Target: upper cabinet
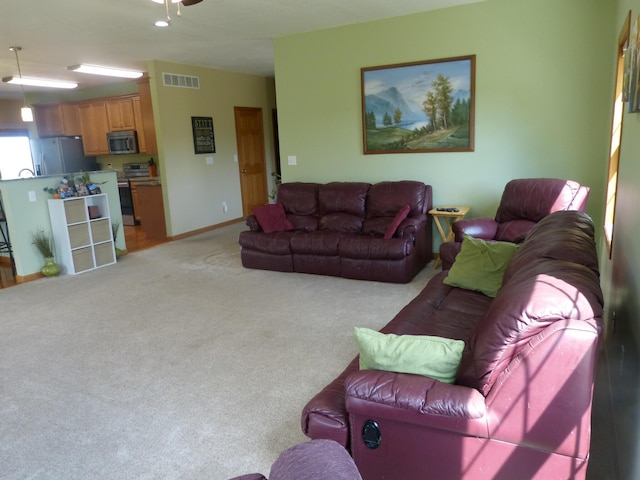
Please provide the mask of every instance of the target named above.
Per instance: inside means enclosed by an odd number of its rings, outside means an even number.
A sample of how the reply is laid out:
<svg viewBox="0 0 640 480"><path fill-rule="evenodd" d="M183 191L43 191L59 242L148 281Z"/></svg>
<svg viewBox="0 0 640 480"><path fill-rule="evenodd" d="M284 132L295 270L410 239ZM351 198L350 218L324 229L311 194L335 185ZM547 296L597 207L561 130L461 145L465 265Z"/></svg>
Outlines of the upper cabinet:
<svg viewBox="0 0 640 480"><path fill-rule="evenodd" d="M157 154L157 143L155 126L149 81L148 76L137 81L139 94L138 97L140 110L138 114L140 118L140 123L136 116L136 128L138 131L138 140L141 153ZM134 114L136 111L136 105L134 96Z"/></svg>
<svg viewBox="0 0 640 480"><path fill-rule="evenodd" d="M105 101L92 101L78 104L78 108L81 126L84 150L86 155L91 156L109 154L107 139L107 133L109 130L109 125L107 113L107 109Z"/></svg>
<svg viewBox="0 0 640 480"><path fill-rule="evenodd" d="M116 131L135 130L136 128L132 97L116 97L111 99L107 99L106 102L107 113L110 131Z"/></svg>
<svg viewBox="0 0 640 480"><path fill-rule="evenodd" d="M139 153L157 154L157 144L150 89L148 77L137 81L139 90L138 94L104 98L74 102L63 102L51 104L33 105L39 137L70 136L82 135L85 154L89 156L108 155L107 133L118 131L137 130Z"/></svg>
<svg viewBox="0 0 640 480"><path fill-rule="evenodd" d="M56 104L33 105L38 135L42 138L60 136L72 136L81 135L81 129L78 109L77 105L70 103L54 103Z"/></svg>

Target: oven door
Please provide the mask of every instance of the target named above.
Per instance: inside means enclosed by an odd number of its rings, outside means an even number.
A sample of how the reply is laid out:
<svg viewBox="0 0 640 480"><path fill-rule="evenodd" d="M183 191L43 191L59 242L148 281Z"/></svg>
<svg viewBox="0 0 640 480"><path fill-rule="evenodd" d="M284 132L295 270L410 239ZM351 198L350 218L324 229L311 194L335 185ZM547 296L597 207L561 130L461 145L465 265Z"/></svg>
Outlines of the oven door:
<svg viewBox="0 0 640 480"><path fill-rule="evenodd" d="M118 187L120 199L121 208L123 225L135 225L135 219L132 195L129 180L118 180Z"/></svg>

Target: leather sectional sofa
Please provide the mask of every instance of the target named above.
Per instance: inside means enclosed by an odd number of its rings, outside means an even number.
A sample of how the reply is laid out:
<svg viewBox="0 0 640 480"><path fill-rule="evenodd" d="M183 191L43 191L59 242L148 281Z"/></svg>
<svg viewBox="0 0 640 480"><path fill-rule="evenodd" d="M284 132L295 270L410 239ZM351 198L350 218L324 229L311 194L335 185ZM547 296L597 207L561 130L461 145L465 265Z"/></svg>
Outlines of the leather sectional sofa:
<svg viewBox="0 0 640 480"><path fill-rule="evenodd" d="M337 378L310 400L302 412L302 428L307 437L336 440L350 451L364 479L516 479L585 478L589 454L591 405L603 309L593 224L586 214L576 211L557 211L538 221L508 263L495 299L473 290L444 284L449 271L442 271L432 278L420 294L406 306L380 331L387 334L436 336L464 341L464 349L455 380L451 385L420 375L378 370L360 370L357 356Z"/></svg>
<svg viewBox="0 0 640 480"><path fill-rule="evenodd" d="M432 208L432 187L417 181L397 181L372 184L360 182L334 182L325 184L298 182L282 183L278 188L276 205L264 207L276 210L281 207L284 211L279 226L266 232L261 226L259 216L251 215L245 221L250 230L242 232L239 237L242 263L244 267L279 271L330 275L355 279L402 283L409 282L432 258L432 219L425 213Z"/></svg>

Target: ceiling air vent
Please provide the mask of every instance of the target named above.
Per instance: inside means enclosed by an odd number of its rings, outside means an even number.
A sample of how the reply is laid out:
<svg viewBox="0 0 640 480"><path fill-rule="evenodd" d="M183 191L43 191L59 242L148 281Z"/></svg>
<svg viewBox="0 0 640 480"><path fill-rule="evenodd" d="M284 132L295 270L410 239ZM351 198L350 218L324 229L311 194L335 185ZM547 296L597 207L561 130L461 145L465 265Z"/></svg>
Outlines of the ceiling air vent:
<svg viewBox="0 0 640 480"><path fill-rule="evenodd" d="M163 72L163 82L164 86L200 89L199 81L199 77L195 76L189 76L177 74L167 73Z"/></svg>

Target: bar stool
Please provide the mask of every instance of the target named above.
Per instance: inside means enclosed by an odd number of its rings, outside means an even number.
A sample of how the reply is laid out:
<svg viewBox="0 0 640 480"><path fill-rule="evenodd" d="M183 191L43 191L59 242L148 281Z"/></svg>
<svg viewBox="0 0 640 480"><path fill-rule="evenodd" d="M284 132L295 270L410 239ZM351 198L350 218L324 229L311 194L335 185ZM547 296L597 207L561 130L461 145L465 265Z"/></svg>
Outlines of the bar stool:
<svg viewBox="0 0 640 480"><path fill-rule="evenodd" d="M1 197L0 198L0 254L8 253L11 265L12 274L15 278L16 275L16 270L11 243L10 244L9 232L5 214Z"/></svg>

